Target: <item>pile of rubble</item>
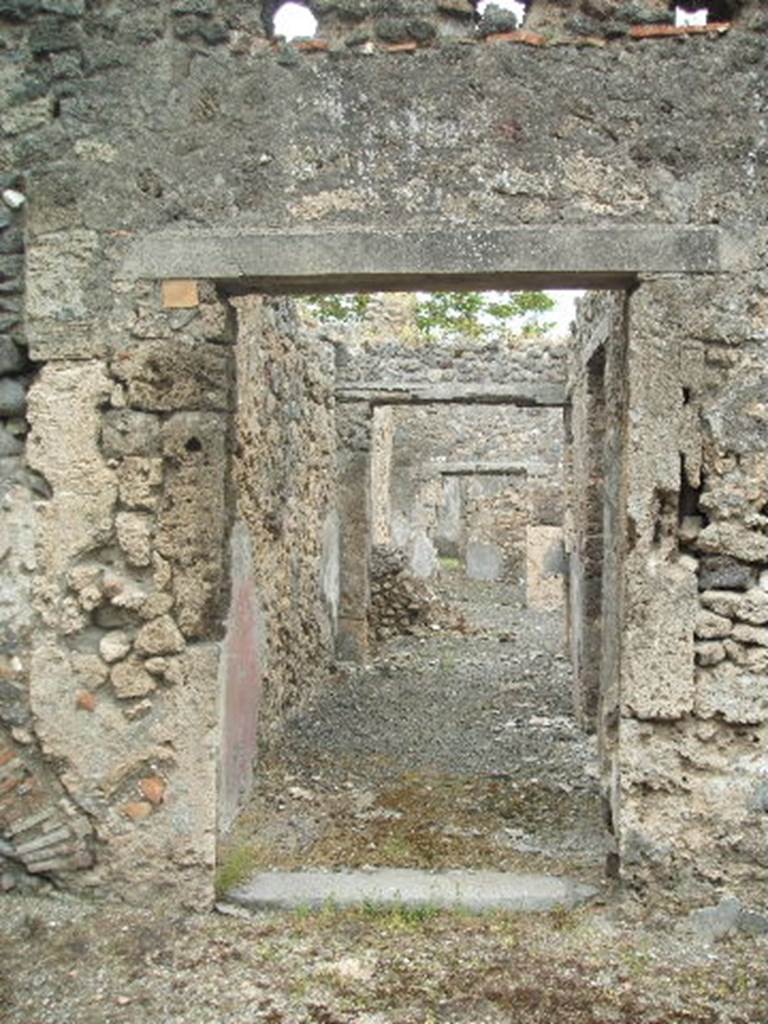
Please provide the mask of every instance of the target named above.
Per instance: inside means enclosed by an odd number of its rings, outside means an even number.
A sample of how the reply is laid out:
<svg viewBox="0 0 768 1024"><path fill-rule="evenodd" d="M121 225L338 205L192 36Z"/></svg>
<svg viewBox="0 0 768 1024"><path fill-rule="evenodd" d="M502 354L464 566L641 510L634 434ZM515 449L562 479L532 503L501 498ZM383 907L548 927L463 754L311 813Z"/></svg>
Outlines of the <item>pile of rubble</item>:
<svg viewBox="0 0 768 1024"><path fill-rule="evenodd" d="M408 556L402 549L388 545L377 545L372 548L370 577L371 597L369 620L372 635L379 642L398 635L409 635L428 629L464 629L463 617L444 604L424 580L416 578L408 574Z"/></svg>

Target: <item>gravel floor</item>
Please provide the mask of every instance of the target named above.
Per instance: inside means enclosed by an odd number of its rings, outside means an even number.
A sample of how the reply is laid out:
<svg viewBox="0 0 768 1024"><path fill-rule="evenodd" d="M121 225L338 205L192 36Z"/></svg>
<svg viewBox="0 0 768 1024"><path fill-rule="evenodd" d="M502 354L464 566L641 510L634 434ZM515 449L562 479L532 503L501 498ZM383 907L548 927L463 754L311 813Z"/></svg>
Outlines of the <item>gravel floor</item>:
<svg viewBox="0 0 768 1024"><path fill-rule="evenodd" d="M545 1024L765 1024L768 1020L768 937L733 934L709 943L670 902L641 903L630 894L607 894L584 908L541 915L489 914L476 916L423 909L363 907L247 917L187 912L159 903L137 908L34 895L0 896L0 1023L7 1024ZM568 664L562 659L557 622L528 619L509 594L465 609L480 633L405 639L389 646L369 671L353 673L295 720L270 765L230 848L230 877L251 867L256 857L336 862L346 858L418 860L505 863L518 857L539 867L562 860L571 871L597 871L602 855L591 745L568 723Z"/></svg>
<svg viewBox="0 0 768 1024"><path fill-rule="evenodd" d="M535 615L521 607L520 594L506 585L478 583L447 577L440 596L462 611L468 631L430 630L427 635L398 638L382 647L373 663L364 669L348 668L263 749L253 796L224 848L224 857L261 867L342 866L476 867L574 873L585 880L600 881L608 845L601 822L594 740L578 730L570 713L570 665L563 651L563 623L560 614Z"/></svg>
<svg viewBox="0 0 768 1024"><path fill-rule="evenodd" d="M270 915L247 920L214 914L185 914L159 906L134 909L67 900L8 895L0 898L0 1020L5 1024L441 1024L739 1024L764 1024L768 1017L768 941L738 935L708 946L687 931L686 922L665 917L641 923L642 908L631 906L621 911L594 906L564 914L471 916L445 913L382 912L375 907L347 913L330 908L316 914Z"/></svg>

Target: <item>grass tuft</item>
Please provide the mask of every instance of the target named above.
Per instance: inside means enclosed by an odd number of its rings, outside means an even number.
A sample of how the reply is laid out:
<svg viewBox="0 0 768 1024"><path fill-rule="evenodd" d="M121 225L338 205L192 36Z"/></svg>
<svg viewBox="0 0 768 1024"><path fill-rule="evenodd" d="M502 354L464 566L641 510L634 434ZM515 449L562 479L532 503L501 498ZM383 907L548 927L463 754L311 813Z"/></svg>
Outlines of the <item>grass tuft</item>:
<svg viewBox="0 0 768 1024"><path fill-rule="evenodd" d="M216 870L214 884L217 897L221 898L228 892L247 879L259 866L260 858L257 850L250 846L237 846L225 852Z"/></svg>

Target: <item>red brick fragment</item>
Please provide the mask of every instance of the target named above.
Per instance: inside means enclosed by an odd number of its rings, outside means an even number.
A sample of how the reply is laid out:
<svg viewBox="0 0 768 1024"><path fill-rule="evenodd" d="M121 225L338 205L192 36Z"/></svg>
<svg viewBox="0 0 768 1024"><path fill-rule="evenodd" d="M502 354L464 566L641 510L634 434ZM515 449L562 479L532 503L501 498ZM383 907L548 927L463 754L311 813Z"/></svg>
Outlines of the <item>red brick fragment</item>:
<svg viewBox="0 0 768 1024"><path fill-rule="evenodd" d="M327 41L318 39L307 39L295 43L296 49L306 52L321 52L329 50L329 44Z"/></svg>
<svg viewBox="0 0 768 1024"><path fill-rule="evenodd" d="M124 816L134 821L143 819L147 817L151 814L152 808L151 804L143 801L139 802L133 802L127 803L121 806L120 811Z"/></svg>
<svg viewBox="0 0 768 1024"><path fill-rule="evenodd" d="M142 779L138 785L144 798L154 805L158 805L163 802L166 789L166 783L159 777L155 776Z"/></svg>
<svg viewBox="0 0 768 1024"><path fill-rule="evenodd" d="M412 52L418 49L418 44L414 41L409 41L405 42L385 45L383 49L388 52Z"/></svg>
<svg viewBox="0 0 768 1024"><path fill-rule="evenodd" d="M728 31L731 27L732 22L713 22L706 25L693 26L649 25L632 26L629 31L629 35L634 38L676 37L699 34L721 34Z"/></svg>
<svg viewBox="0 0 768 1024"><path fill-rule="evenodd" d="M90 712L94 712L97 703L95 695L91 692L86 690L81 690L77 692L76 699L76 706L78 710L82 710Z"/></svg>
<svg viewBox="0 0 768 1024"><path fill-rule="evenodd" d="M486 42L506 42L519 43L534 46L544 46L548 43L546 37L537 33L526 30L517 30L515 31L489 34L486 38Z"/></svg>

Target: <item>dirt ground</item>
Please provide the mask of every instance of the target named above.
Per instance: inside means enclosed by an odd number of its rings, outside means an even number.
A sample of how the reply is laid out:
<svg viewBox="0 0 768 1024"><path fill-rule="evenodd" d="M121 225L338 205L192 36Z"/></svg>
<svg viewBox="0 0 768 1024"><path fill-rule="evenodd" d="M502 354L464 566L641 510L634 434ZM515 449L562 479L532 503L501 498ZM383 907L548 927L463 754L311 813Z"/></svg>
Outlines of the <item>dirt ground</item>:
<svg viewBox="0 0 768 1024"><path fill-rule="evenodd" d="M522 593L509 585L472 582L454 574L443 577L439 596L466 624L463 629L430 629L385 643L367 668L342 667L336 680L278 732L264 738L254 791L234 830L222 845L220 883L223 889L250 868L397 866L431 868L477 868L570 874L581 880L603 885L605 860L612 843L604 829L597 778L595 740L578 729L571 713L571 667L565 655L563 617L559 613L534 614L522 607Z"/></svg>
<svg viewBox="0 0 768 1024"><path fill-rule="evenodd" d="M272 741L252 800L222 851L219 885L222 891L257 866L382 864L503 867L564 872L602 884L601 896L581 909L538 915L492 913L481 915L376 906L248 917L222 905L227 912L196 912L159 905L139 908L85 902L62 896L10 895L0 898L0 1023L5 1024L500 1024L764 1024L768 1021L768 937L734 934L713 943L692 930L686 915L661 899L651 908L632 894L613 892L601 880L607 842L600 819L593 742L574 727L569 710L569 672L557 616L539 619L524 612L514 592L458 586L448 596L461 605L469 631L404 638L386 646L368 670L346 672Z"/></svg>
<svg viewBox="0 0 768 1024"><path fill-rule="evenodd" d="M364 907L352 913L328 907L315 914L272 915L246 919L224 915L97 905L68 899L13 896L0 897L0 1020L5 1024L423 1024L711 1024L764 1024L768 1019L768 942L765 937L731 936L711 945L688 933L685 921L649 912L635 903L539 915L470 915Z"/></svg>

